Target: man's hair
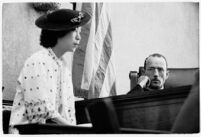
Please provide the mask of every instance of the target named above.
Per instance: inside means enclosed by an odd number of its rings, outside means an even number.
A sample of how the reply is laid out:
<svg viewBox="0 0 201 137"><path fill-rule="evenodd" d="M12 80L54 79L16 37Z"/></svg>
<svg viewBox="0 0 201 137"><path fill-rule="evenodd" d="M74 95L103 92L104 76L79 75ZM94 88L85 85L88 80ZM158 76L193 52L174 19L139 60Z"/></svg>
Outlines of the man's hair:
<svg viewBox="0 0 201 137"><path fill-rule="evenodd" d="M146 65L148 58L153 57L161 57L165 60L166 64L166 68L168 68L168 64L166 59L163 55L158 53L155 53L150 55L145 59L144 66L144 70L146 70Z"/></svg>
<svg viewBox="0 0 201 137"><path fill-rule="evenodd" d="M46 48L53 47L57 44L58 37L59 38L60 38L64 36L68 33L75 30L75 28L73 28L73 29L65 31L55 31L42 29L41 31L40 40L40 45Z"/></svg>

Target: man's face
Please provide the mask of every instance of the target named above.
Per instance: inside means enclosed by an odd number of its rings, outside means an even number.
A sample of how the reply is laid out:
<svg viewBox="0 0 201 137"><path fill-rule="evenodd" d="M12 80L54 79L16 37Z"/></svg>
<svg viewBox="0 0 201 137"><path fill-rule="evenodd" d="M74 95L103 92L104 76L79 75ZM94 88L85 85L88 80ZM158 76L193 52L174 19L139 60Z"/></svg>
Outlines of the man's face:
<svg viewBox="0 0 201 137"><path fill-rule="evenodd" d="M167 71L166 60L165 62L164 58L160 57L152 57L152 56L147 59L146 64L145 75L146 75L151 79L149 88L154 89L162 89L164 88L164 84L169 75L169 72Z"/></svg>

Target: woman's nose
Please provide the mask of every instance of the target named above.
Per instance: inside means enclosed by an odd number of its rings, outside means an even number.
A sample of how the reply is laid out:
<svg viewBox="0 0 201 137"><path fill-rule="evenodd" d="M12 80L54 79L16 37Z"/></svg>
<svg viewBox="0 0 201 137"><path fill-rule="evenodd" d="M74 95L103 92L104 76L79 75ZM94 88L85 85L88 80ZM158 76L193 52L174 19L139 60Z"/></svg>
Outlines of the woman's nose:
<svg viewBox="0 0 201 137"><path fill-rule="evenodd" d="M79 32L77 32L76 36L76 40L81 40L81 36Z"/></svg>

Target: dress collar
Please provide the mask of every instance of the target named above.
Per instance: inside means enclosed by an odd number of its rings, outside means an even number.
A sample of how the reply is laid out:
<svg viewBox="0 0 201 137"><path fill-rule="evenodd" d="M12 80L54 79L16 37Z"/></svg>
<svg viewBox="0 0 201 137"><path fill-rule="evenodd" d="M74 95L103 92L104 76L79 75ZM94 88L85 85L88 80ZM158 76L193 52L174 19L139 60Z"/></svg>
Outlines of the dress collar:
<svg viewBox="0 0 201 137"><path fill-rule="evenodd" d="M63 58L62 60L62 58L58 58L54 52L53 52L52 48L48 48L48 52L50 53L48 53L52 58L54 60L58 63L57 64L61 65L62 63Z"/></svg>

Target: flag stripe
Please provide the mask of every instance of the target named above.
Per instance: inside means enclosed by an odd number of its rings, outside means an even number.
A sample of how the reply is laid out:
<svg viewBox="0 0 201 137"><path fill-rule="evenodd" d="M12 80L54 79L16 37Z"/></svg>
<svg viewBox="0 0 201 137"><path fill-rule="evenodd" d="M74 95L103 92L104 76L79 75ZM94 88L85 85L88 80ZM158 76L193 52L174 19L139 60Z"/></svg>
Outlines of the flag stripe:
<svg viewBox="0 0 201 137"><path fill-rule="evenodd" d="M96 9L94 7L94 13L92 17L92 24L90 29L91 31L90 40L89 38L88 45L86 51L86 55L84 67L82 81L81 88L85 89L89 89L90 88L90 84L93 77L98 68L101 55L101 52L103 47L102 45L104 41L104 36L105 36L107 32L108 24L109 19L106 13L106 10L104 5L103 4L99 17L100 18L98 22L100 23L98 23L96 22L95 17L95 11ZM97 30L96 34L95 31L96 24L99 24Z"/></svg>
<svg viewBox="0 0 201 137"><path fill-rule="evenodd" d="M92 83L94 87L94 90L93 97L99 97L100 95L100 91L102 91L102 88L105 77L107 67L111 56L112 50L112 42L111 27L111 23L109 23L109 26L106 34L105 37L102 50L101 55L101 56L98 68L94 77L94 83Z"/></svg>
<svg viewBox="0 0 201 137"><path fill-rule="evenodd" d="M95 15L96 21L96 27L95 34L97 31L97 29L99 25L100 14L102 9L103 3L98 3L100 4L96 4L96 8L95 13L96 11Z"/></svg>
<svg viewBox="0 0 201 137"><path fill-rule="evenodd" d="M117 95L116 90L116 82L114 81L110 90L110 92L109 96L112 96Z"/></svg>
<svg viewBox="0 0 201 137"><path fill-rule="evenodd" d="M101 93L100 96L103 97L116 95L116 84L115 82L116 80L114 76L116 75L114 70L113 63L114 59L113 58L113 53L114 53L113 51L109 62L107 68L105 75L105 77L101 92L99 93Z"/></svg>
<svg viewBox="0 0 201 137"><path fill-rule="evenodd" d="M81 41L81 45L76 51L74 55L73 70L73 81L75 93L76 96L81 96L85 98L95 98L108 96L112 95L116 95L116 91L115 74L113 63L113 52L112 37L110 17L108 13L108 8L105 3L82 3L82 10L87 12L92 16L90 23L82 27L81 37L82 37ZM75 7L80 7L79 5Z"/></svg>
<svg viewBox="0 0 201 137"><path fill-rule="evenodd" d="M82 77L83 73L85 57L86 51L85 53L87 46L88 42L90 33L91 22L89 22L89 23L84 26L86 27L82 27L82 30L80 34L82 37L81 42L80 40L81 45L77 48L73 56L73 60L72 77L74 88L74 95L77 96L88 97L88 96L87 92L84 92L80 91ZM92 5L88 3L77 3L76 6L76 10L80 10L88 12L90 14L91 14L92 8L93 5Z"/></svg>
<svg viewBox="0 0 201 137"><path fill-rule="evenodd" d="M93 73L94 59L94 51L95 35L95 24L98 24L95 21L95 15L94 13L96 12L92 12L93 11L95 11L95 4L88 4L92 6L91 10L92 10L91 12L92 18L91 19L91 26L89 28L89 34L90 32L89 39L87 45L85 58L83 72L81 84L81 88L87 90L89 90L89 88L91 81L93 77Z"/></svg>
<svg viewBox="0 0 201 137"><path fill-rule="evenodd" d="M82 3L76 3L76 5L75 6L77 11L81 11L82 9Z"/></svg>
<svg viewBox="0 0 201 137"><path fill-rule="evenodd" d="M103 48L103 45L106 34L108 30L108 25L110 20L106 11L108 10L106 9L105 5L103 5L102 8L101 14L98 16L100 17L99 21L99 25L97 29L97 31L95 35L95 39L94 52L94 72L96 72L100 63L101 53L103 52L101 52Z"/></svg>

